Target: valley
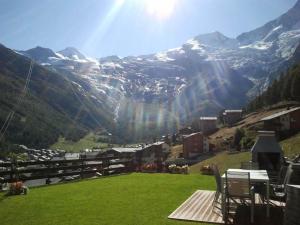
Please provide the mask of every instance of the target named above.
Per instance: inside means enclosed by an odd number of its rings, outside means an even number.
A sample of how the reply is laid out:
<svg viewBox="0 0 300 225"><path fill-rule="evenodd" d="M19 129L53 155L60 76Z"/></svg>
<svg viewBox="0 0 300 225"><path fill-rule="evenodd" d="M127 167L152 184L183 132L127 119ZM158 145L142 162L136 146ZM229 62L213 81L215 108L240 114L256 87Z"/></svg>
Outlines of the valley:
<svg viewBox="0 0 300 225"><path fill-rule="evenodd" d="M81 134L76 136L74 140L80 138L89 132L103 129L113 134L117 143L126 143L149 140L167 133L174 133L181 127L191 123L201 116L217 116L222 109L229 108L236 109L245 107L249 101L262 92L284 71L296 62L296 50L300 42L300 10L299 0L291 9L279 17L254 30L242 34L234 38L227 37L219 32L198 35L182 44L182 46L152 54L126 57L110 56L99 58L87 57L72 46L56 52L46 47L37 47L24 51L14 50L15 57L25 60L32 59L44 72L57 74L71 88L69 93L76 92L73 100L62 97L63 109L72 109L65 114L70 118L68 124L76 117L75 122L79 117L83 121ZM6 65L10 62L3 58L1 64ZM60 133L54 136L54 140L61 136L67 135ZM8 54L6 49L2 48L2 55ZM26 73L25 67L21 72ZM5 121L3 116L0 121ZM10 68L10 72L16 73ZM75 101L78 106L74 107ZM5 110L3 115L9 111ZM78 116L76 110L80 111ZM49 81L44 80L45 84Z"/></svg>

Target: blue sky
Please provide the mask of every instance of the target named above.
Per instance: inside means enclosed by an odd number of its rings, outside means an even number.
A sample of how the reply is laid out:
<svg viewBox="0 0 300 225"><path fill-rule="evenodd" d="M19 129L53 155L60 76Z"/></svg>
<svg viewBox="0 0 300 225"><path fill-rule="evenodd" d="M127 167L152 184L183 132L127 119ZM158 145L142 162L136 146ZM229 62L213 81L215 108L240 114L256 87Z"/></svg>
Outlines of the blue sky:
<svg viewBox="0 0 300 225"><path fill-rule="evenodd" d="M295 4L296 0L172 0L177 2L172 7L172 12L162 19L149 9L149 0L0 0L0 42L10 48L23 50L38 46L47 47L57 51L69 46L75 47L88 56L97 57L112 55L126 56L152 53L180 46L187 40L199 34L218 31L230 37L235 37L241 33L258 27L284 13ZM151 0L159 3L166 0Z"/></svg>

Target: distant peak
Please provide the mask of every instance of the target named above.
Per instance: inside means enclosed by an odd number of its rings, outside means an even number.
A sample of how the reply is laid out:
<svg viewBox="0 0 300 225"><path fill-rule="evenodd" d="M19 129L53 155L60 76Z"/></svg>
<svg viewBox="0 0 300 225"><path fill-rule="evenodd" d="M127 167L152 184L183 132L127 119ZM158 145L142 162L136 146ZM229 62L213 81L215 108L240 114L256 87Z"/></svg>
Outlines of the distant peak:
<svg viewBox="0 0 300 225"><path fill-rule="evenodd" d="M49 56L54 56L55 54L50 48L40 47L42 46L37 46L34 48L32 48L25 51L25 52L29 53L38 54L45 54Z"/></svg>
<svg viewBox="0 0 300 225"><path fill-rule="evenodd" d="M47 61L49 57L54 57L56 56L54 52L51 49L39 46L36 46L36 47L29 49L25 51L17 51L39 62L45 62Z"/></svg>
<svg viewBox="0 0 300 225"><path fill-rule="evenodd" d="M79 52L75 47L66 47L64 50L74 51Z"/></svg>
<svg viewBox="0 0 300 225"><path fill-rule="evenodd" d="M27 51L35 50L39 50L52 51L50 48L48 48L40 46L36 46L36 47L26 50Z"/></svg>
<svg viewBox="0 0 300 225"><path fill-rule="evenodd" d="M230 38L225 36L225 35L218 31L214 31L214 32L203 34L198 35L196 38L207 37L220 37L228 39Z"/></svg>
<svg viewBox="0 0 300 225"><path fill-rule="evenodd" d="M298 0L294 6L293 8L300 8L300 0Z"/></svg>
<svg viewBox="0 0 300 225"><path fill-rule="evenodd" d="M208 45L206 46L219 47L217 48L222 47L236 47L237 43L238 42L234 39L226 36L220 32L219 31L215 31L215 32L208 33L206 34L202 34L195 37L194 40L198 41L201 44Z"/></svg>
<svg viewBox="0 0 300 225"><path fill-rule="evenodd" d="M60 54L64 56L69 58L73 58L75 57L79 59L86 59L86 57L78 50L74 47L68 47L58 52Z"/></svg>

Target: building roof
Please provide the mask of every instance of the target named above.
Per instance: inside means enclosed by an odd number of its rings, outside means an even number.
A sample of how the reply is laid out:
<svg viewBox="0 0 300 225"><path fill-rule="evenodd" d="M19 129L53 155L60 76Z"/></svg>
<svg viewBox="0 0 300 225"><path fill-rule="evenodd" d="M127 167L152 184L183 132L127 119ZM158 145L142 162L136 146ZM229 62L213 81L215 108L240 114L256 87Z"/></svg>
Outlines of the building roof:
<svg viewBox="0 0 300 225"><path fill-rule="evenodd" d="M244 110L240 109L236 110L228 109L230 110L226 110L223 112L228 113L240 113Z"/></svg>
<svg viewBox="0 0 300 225"><path fill-rule="evenodd" d="M140 150L142 149L141 147L135 148L131 148L127 147L129 148L123 147L115 147L111 149L120 153L135 153L135 152Z"/></svg>
<svg viewBox="0 0 300 225"><path fill-rule="evenodd" d="M101 151L97 151L85 152L81 153L81 155L86 157L87 158L95 158L104 151L102 149Z"/></svg>
<svg viewBox="0 0 300 225"><path fill-rule="evenodd" d="M199 134L204 134L201 132L195 132L197 133L193 133L188 135L183 135L184 138L186 138Z"/></svg>
<svg viewBox="0 0 300 225"><path fill-rule="evenodd" d="M149 145L161 145L165 143L166 142L160 141L156 142Z"/></svg>
<svg viewBox="0 0 300 225"><path fill-rule="evenodd" d="M200 117L200 120L217 120L217 117Z"/></svg>
<svg viewBox="0 0 300 225"><path fill-rule="evenodd" d="M260 120L263 121L272 120L273 119L289 113L295 111L299 110L300 108L300 107L295 107L297 108L294 108L282 111L271 115L263 118Z"/></svg>
<svg viewBox="0 0 300 225"><path fill-rule="evenodd" d="M254 153L263 152L268 153L277 152L282 154L282 150L280 146L275 137L275 132L261 131L258 134L258 138L253 146L251 150L252 154Z"/></svg>

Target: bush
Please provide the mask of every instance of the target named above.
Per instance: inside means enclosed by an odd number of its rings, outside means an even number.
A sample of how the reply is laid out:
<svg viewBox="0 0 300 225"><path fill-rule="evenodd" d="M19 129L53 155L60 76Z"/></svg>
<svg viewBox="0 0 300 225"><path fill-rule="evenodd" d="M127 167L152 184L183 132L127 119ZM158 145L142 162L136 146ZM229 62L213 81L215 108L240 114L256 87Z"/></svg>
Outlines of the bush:
<svg viewBox="0 0 300 225"><path fill-rule="evenodd" d="M241 145L240 144L240 143L242 139L245 135L245 131L242 129L237 128L234 135L233 144L235 148L236 146L239 150Z"/></svg>
<svg viewBox="0 0 300 225"><path fill-rule="evenodd" d="M189 173L189 169L188 165L181 166L177 166L174 164L172 164L168 166L168 169L170 173L179 174L187 174Z"/></svg>
<svg viewBox="0 0 300 225"><path fill-rule="evenodd" d="M240 142L243 149L250 149L254 144L254 139L248 136L246 136L242 138Z"/></svg>
<svg viewBox="0 0 300 225"><path fill-rule="evenodd" d="M10 194L12 195L27 194L28 190L29 189L25 186L24 186L23 182L19 181L15 182L14 182L10 184L9 193Z"/></svg>
<svg viewBox="0 0 300 225"><path fill-rule="evenodd" d="M205 175L213 175L214 174L213 167L210 165L205 165L200 168L200 172Z"/></svg>

